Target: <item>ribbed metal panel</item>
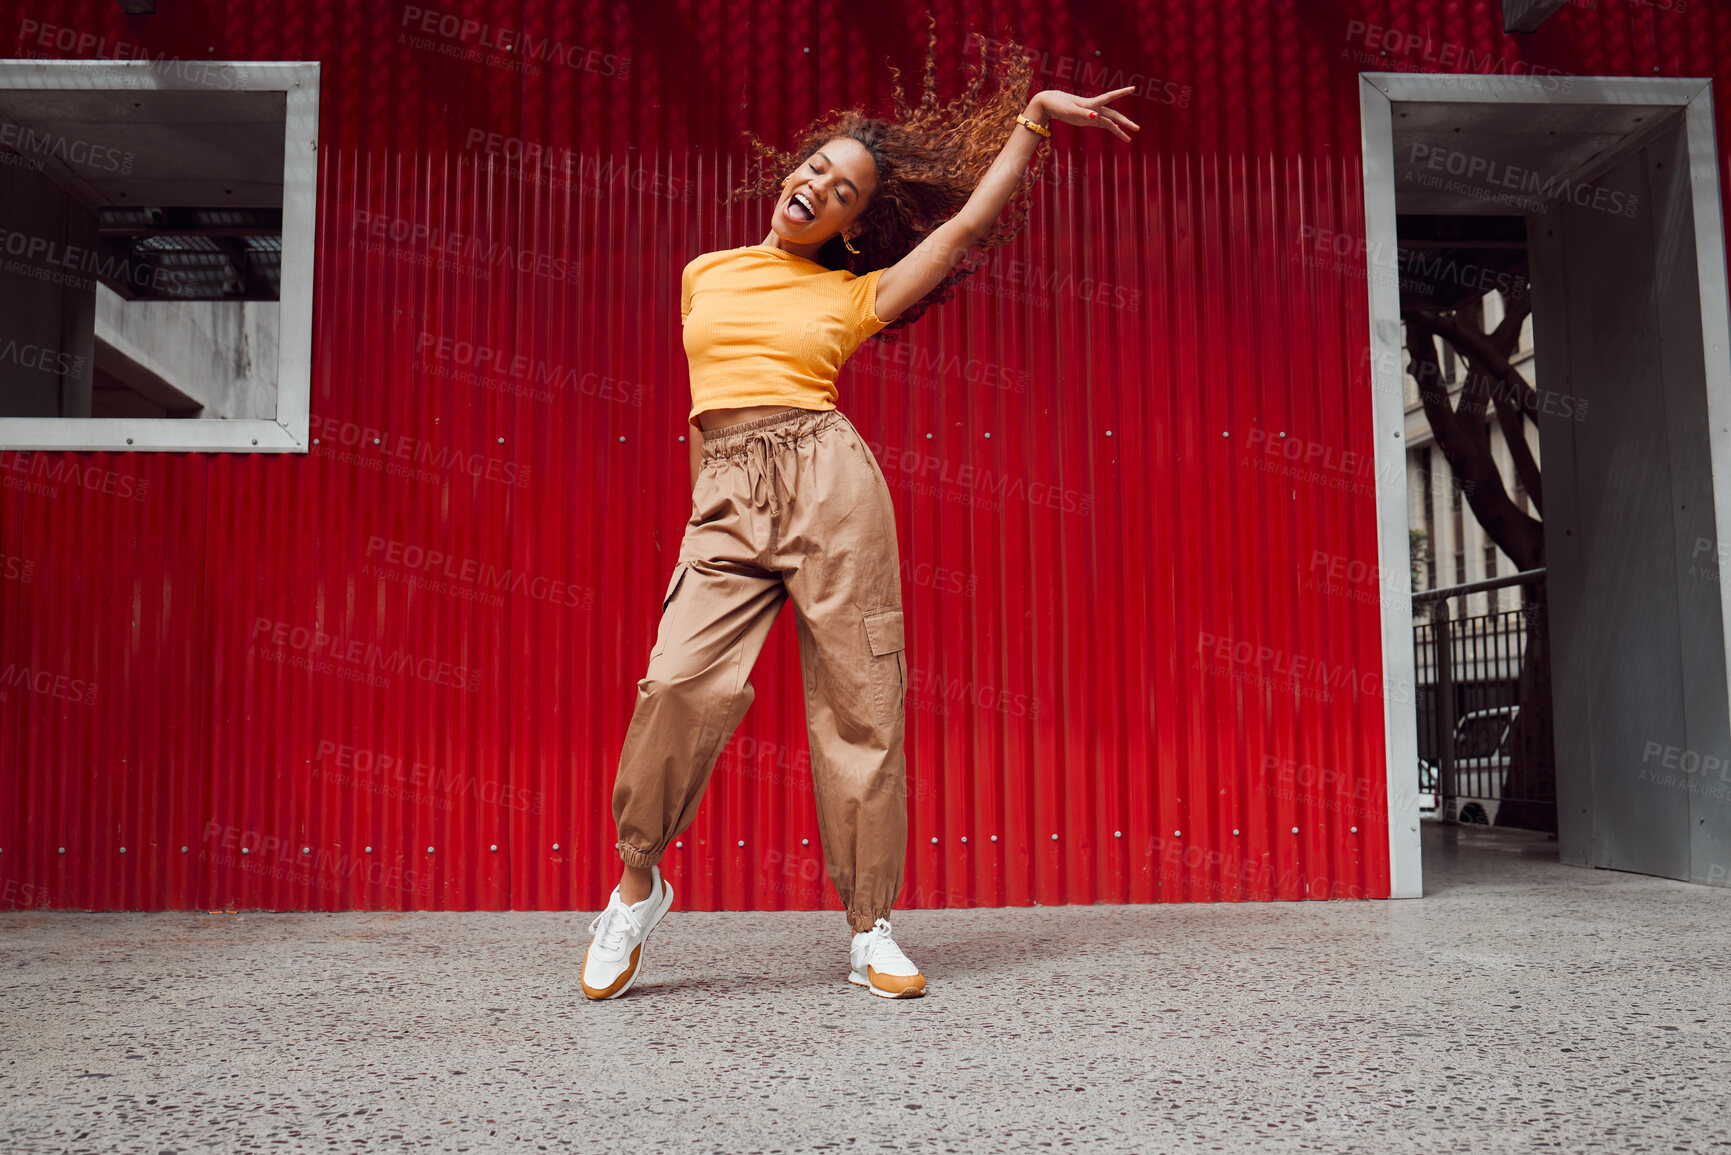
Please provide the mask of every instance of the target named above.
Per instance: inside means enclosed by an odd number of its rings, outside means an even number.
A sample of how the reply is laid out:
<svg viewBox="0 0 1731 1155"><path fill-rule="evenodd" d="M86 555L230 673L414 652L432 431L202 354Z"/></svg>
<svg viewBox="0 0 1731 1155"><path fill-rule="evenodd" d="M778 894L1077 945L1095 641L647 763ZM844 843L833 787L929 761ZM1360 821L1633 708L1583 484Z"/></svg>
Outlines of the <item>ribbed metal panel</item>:
<svg viewBox="0 0 1731 1155"><path fill-rule="evenodd" d="M745 125L781 142L824 106L890 107L886 56L917 86L923 58L924 5L441 3L428 34L410 6L181 4L144 19L95 3L6 4L12 55L57 56L24 21L73 28L159 55L323 62L313 453L300 457L0 453L0 906L594 909L613 881L610 782L688 505L677 276L692 254L762 240L768 216L717 201L743 174ZM909 638L910 859L901 907L1385 896L1388 884L1376 585L1329 590L1316 560L1375 565L1373 477L1353 470L1292 471L1287 446L1370 460L1363 277L1302 263L1305 227L1362 235L1355 59L1371 26L1578 72L1711 75L1724 55L1724 18L1707 6L1571 5L1535 37L1503 37L1496 3L1159 2L1052 12L975 4L940 30L943 92L956 91L965 30L1013 36L1046 52L1035 85L1087 91L1150 80L1157 98L1122 102L1144 128L1131 145L1061 126L1028 233L892 350L870 342L843 373L842 405L873 445L896 494ZM668 860L685 909L834 907L817 849L794 630L780 622L755 672L758 702L722 758L700 817ZM566 57L534 63L437 28L440 15L528 34ZM474 237L505 263L439 262L440 246ZM1373 67L1435 69L1410 46Z"/></svg>

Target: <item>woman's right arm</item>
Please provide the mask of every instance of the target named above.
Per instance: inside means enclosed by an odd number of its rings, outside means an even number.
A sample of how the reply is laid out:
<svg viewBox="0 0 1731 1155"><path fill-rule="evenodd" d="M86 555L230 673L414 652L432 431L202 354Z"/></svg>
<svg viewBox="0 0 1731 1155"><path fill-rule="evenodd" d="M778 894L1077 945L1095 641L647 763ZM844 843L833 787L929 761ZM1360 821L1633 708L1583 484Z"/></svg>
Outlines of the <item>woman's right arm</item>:
<svg viewBox="0 0 1731 1155"><path fill-rule="evenodd" d="M875 315L887 323L936 288L965 254L987 234L1017 191L1041 137L1018 122L1008 132L1004 145L959 211L936 227L911 251L881 273L875 297ZM1042 127L1055 120L1074 125L1098 125L1125 141L1131 139L1120 123L1138 131L1140 126L1107 104L1135 90L1133 85L1086 98L1058 90L1044 90L1031 98L1022 115Z"/></svg>
<svg viewBox="0 0 1731 1155"><path fill-rule="evenodd" d="M703 442L701 429L691 423L688 439L691 487L694 496L696 482L700 468Z"/></svg>

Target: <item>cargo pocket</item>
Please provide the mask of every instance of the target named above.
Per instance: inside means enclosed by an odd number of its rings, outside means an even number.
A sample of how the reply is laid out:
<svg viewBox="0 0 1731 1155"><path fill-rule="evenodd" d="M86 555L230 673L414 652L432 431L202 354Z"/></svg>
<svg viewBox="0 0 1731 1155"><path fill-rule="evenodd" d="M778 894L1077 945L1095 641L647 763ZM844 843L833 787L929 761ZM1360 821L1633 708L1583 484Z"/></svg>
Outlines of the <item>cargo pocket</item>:
<svg viewBox="0 0 1731 1155"><path fill-rule="evenodd" d="M894 721L902 707L905 692L904 637L903 611L900 607L869 612L864 618L872 665L871 676L874 720L879 724L888 724Z"/></svg>
<svg viewBox="0 0 1731 1155"><path fill-rule="evenodd" d="M668 607L689 568L688 563L678 562L674 569L662 601L662 625L658 628L656 641L650 653L651 660L660 653L666 641L665 618Z"/></svg>

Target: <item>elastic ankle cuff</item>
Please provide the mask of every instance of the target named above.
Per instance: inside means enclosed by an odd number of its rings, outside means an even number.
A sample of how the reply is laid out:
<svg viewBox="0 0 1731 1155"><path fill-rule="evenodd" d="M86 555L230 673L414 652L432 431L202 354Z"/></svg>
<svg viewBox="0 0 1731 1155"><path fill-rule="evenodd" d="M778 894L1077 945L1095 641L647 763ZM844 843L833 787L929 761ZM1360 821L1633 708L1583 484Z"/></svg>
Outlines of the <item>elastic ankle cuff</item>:
<svg viewBox="0 0 1731 1155"><path fill-rule="evenodd" d="M623 864L635 868L646 869L657 865L662 856L660 852L641 850L622 841L615 844Z"/></svg>
<svg viewBox="0 0 1731 1155"><path fill-rule="evenodd" d="M848 920L854 933L861 933L871 929L879 917L889 921L890 910L887 906L883 908L869 910L850 908L847 913Z"/></svg>

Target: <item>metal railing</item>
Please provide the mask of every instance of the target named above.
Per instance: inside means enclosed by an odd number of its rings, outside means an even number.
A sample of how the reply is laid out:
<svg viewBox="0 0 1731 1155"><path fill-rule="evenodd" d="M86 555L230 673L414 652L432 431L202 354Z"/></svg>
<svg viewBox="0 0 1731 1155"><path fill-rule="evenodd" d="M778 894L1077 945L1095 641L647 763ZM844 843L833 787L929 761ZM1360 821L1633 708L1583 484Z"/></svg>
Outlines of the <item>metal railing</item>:
<svg viewBox="0 0 1731 1155"><path fill-rule="evenodd" d="M1510 781L1511 754L1508 748L1521 707L1520 680L1530 629L1544 629L1543 617L1533 622L1534 610L1543 606L1542 596L1516 609L1454 619L1450 611L1451 600L1475 593L1514 586L1542 585L1546 570L1539 568L1496 578L1414 593L1415 618L1420 605L1430 604L1429 622L1415 623L1415 651L1419 689L1421 757L1417 770L1420 794L1436 794L1438 818L1456 821L1458 800L1465 797L1484 822L1485 804L1509 801L1554 806L1554 776L1525 774L1517 784ZM1431 690L1431 748L1434 755L1434 782L1425 782L1425 690Z"/></svg>

